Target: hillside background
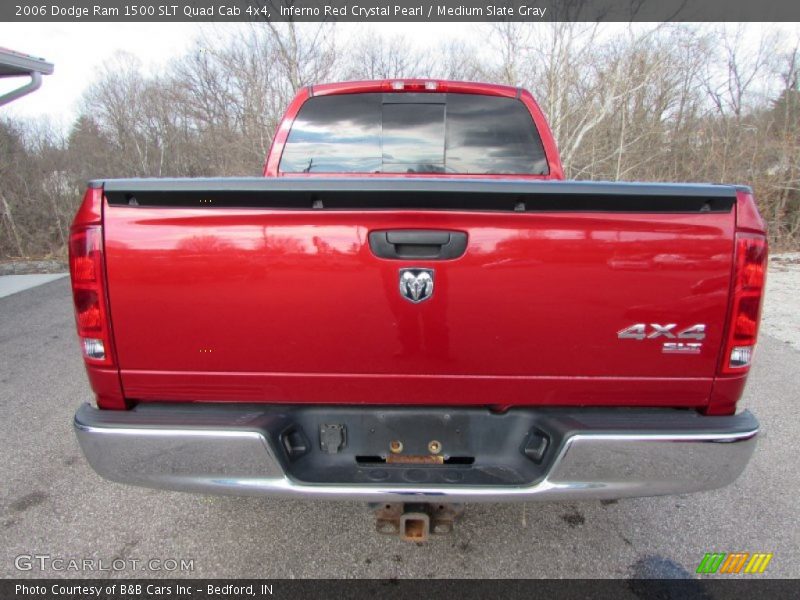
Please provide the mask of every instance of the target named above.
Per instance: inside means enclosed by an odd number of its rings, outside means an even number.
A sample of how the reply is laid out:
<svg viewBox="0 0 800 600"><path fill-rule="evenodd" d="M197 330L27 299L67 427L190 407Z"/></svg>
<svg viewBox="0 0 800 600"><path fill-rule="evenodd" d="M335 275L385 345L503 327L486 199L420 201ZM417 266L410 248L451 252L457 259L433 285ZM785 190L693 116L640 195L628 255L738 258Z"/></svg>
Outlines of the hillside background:
<svg viewBox="0 0 800 600"><path fill-rule="evenodd" d="M742 28L701 25L641 25L611 34L607 26L583 23L521 24L480 25L473 40L432 42L434 48L418 49L401 36L383 37L365 29L359 36L341 36L335 24L243 26L241 35L220 41L198 37L191 51L168 62L158 73L149 72L130 54L116 54L85 90L78 117L66 131L43 120L0 117L0 259L65 257L69 225L88 179L112 177L259 175L279 119L298 88L309 84L340 80L422 77L485 81L524 86L532 91L549 119L570 179L740 183L753 186L775 250L800 249L800 36L788 41L785 32L764 27L756 39Z"/></svg>

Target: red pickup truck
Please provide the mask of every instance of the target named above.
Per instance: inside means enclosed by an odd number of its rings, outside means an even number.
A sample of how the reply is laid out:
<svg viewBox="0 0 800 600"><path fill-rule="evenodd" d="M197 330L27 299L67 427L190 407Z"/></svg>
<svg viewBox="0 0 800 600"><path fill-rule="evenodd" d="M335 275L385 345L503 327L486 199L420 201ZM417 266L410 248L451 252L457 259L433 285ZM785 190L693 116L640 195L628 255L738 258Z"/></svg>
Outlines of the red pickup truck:
<svg viewBox="0 0 800 600"><path fill-rule="evenodd" d="M461 502L604 499L689 492L725 486L742 472L754 449L759 424L749 411L736 412L755 347L768 253L763 224L749 188L735 185L566 182L549 125L529 92L513 87L447 81L396 80L309 86L289 105L259 178L92 180L71 229L70 262L78 335L97 406L82 405L74 418L78 439L92 468L108 479L136 485L196 492L361 500L381 504L380 525L415 540L448 529L447 510Z"/></svg>

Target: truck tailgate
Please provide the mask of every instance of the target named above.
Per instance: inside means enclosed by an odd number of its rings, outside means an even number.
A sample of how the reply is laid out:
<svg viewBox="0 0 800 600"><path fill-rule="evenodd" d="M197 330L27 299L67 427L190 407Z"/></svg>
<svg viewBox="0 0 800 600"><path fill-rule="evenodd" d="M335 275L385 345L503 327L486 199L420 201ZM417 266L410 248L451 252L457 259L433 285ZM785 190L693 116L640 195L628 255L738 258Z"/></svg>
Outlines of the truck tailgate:
<svg viewBox="0 0 800 600"><path fill-rule="evenodd" d="M733 187L505 181L450 181L427 179L310 179L114 180L105 182L104 228L108 289L115 348L126 397L139 400L421 404L702 406L707 403L718 362L730 292L736 191ZM466 233L466 251L455 259L377 257L368 234L398 230ZM401 269L432 269L433 289L430 298L414 303L400 292ZM676 334L689 329L686 340Z"/></svg>

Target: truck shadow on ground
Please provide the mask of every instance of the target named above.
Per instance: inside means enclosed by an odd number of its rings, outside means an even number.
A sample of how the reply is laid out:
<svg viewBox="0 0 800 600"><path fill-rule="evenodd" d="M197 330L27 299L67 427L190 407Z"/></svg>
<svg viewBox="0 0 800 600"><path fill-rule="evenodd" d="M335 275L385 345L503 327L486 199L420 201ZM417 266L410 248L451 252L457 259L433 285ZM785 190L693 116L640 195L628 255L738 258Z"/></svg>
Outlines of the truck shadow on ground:
<svg viewBox="0 0 800 600"><path fill-rule="evenodd" d="M635 547L633 540L648 527L635 502L617 501L558 504L469 504L452 533L441 536L432 535L426 543L411 543L375 532L374 515L365 504L353 502L336 503L205 497L210 504L210 518L228 523L228 527L247 521L246 531L258 531L255 538L245 535L238 540L238 555L252 557L251 573L262 571L262 576L316 577L331 576L394 578L417 577L563 577L692 578L692 574L675 559L668 557L669 544L657 542L650 547ZM255 558L251 551L266 557L278 547L285 553L281 564L290 567L290 573ZM290 560L285 540L307 540L289 551L297 554L297 560ZM706 597L696 594L687 597Z"/></svg>

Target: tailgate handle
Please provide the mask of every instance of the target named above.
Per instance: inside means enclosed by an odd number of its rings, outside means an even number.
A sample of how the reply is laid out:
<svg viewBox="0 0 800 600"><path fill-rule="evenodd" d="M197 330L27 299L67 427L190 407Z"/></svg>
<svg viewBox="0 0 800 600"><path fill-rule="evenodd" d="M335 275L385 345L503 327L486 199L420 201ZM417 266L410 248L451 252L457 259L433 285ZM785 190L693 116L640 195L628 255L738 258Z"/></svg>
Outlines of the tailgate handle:
<svg viewBox="0 0 800 600"><path fill-rule="evenodd" d="M467 244L467 236L466 232L434 230L386 230L370 232L369 237L370 248L375 255L381 258L394 259L420 259L441 260L457 258L464 254Z"/></svg>

